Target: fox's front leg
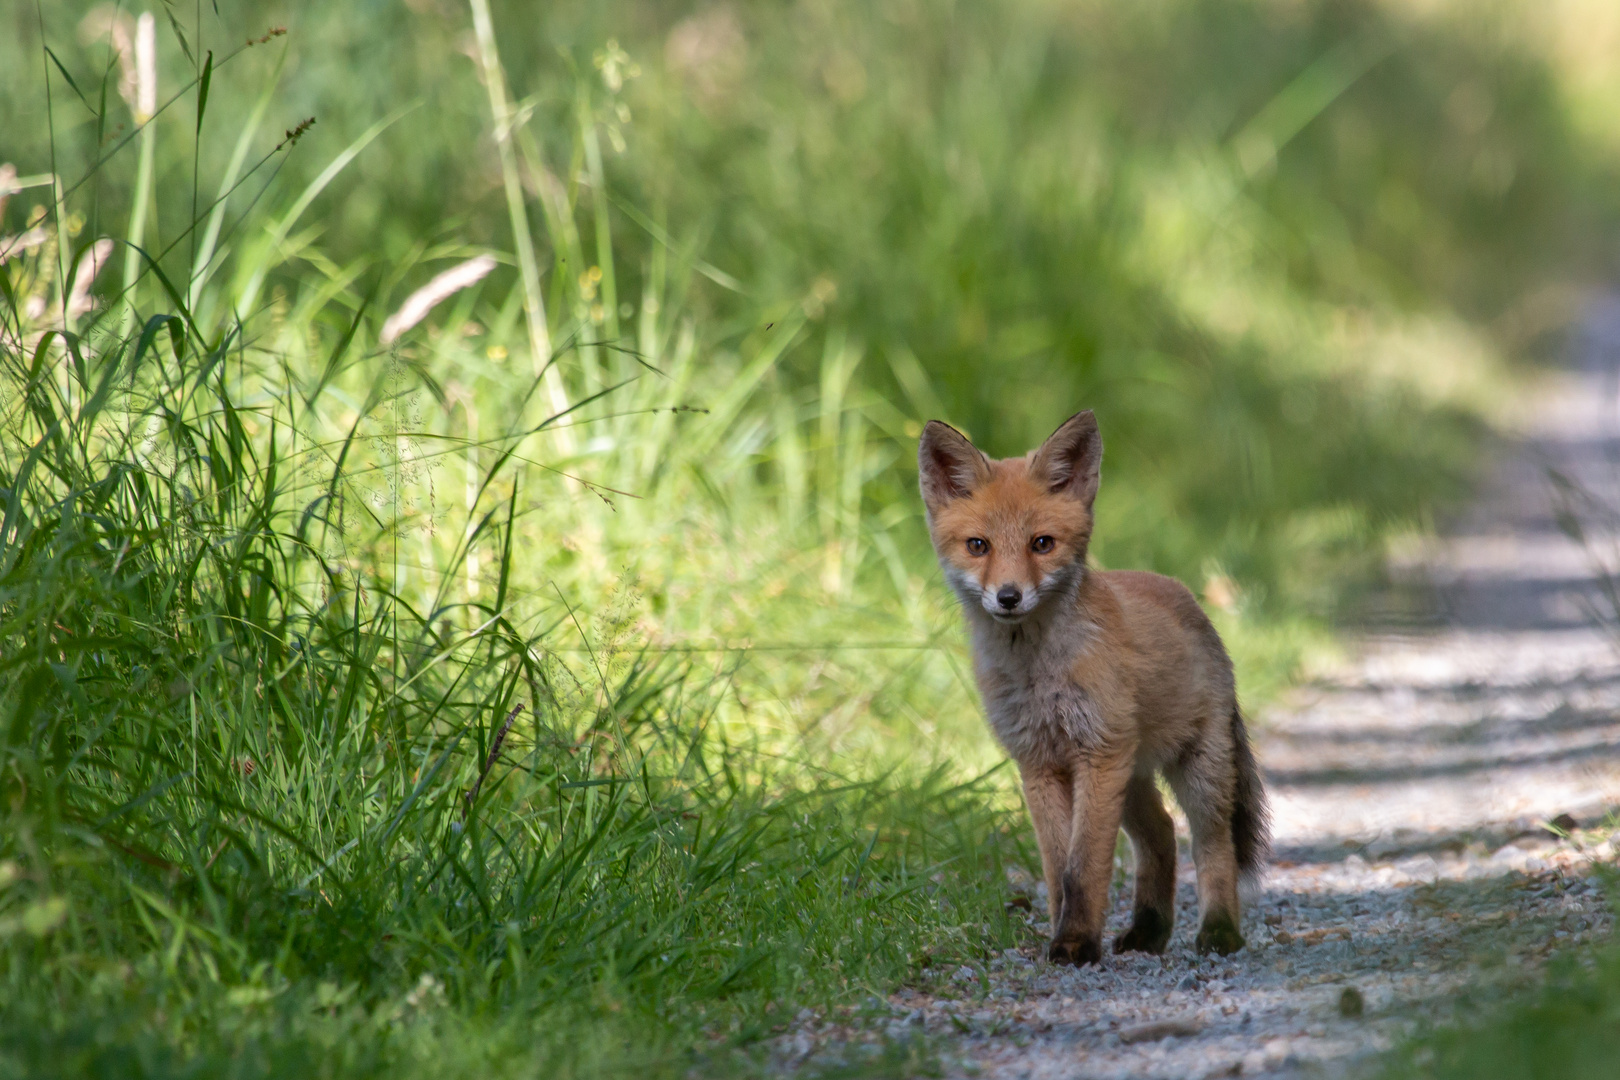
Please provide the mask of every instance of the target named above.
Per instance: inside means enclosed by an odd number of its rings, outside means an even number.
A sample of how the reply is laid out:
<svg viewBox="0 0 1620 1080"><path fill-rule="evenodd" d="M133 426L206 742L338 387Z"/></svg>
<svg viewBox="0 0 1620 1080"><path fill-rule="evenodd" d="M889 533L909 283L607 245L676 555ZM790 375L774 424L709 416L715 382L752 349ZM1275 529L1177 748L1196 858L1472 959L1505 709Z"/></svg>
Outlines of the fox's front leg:
<svg viewBox="0 0 1620 1080"><path fill-rule="evenodd" d="M1069 848L1061 876L1061 903L1053 928L1049 957L1055 963L1087 964L1100 962L1102 955L1102 934L1106 916L1115 847L1121 821L1124 793L1131 774L1130 759L1119 762L1085 762L1077 764L1073 776L1073 817Z"/></svg>
<svg viewBox="0 0 1620 1080"><path fill-rule="evenodd" d="M1062 894L1061 877L1068 856L1073 819L1073 786L1070 774L1050 768L1020 768L1026 804L1035 831L1048 893L1050 927L1057 928Z"/></svg>

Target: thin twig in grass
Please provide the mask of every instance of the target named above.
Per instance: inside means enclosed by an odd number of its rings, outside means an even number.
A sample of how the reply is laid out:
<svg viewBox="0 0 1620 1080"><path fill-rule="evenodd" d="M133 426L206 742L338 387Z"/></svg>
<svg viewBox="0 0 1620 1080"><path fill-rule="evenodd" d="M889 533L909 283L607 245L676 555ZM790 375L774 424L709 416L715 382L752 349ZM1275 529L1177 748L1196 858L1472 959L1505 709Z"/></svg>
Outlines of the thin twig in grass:
<svg viewBox="0 0 1620 1080"><path fill-rule="evenodd" d="M462 816L465 821L477 797L483 783L490 772L499 754L505 739L516 718L525 706L520 702L511 709L493 740L480 774L472 788L466 795Z"/></svg>
<svg viewBox="0 0 1620 1080"><path fill-rule="evenodd" d="M164 102L153 111L148 119L139 123L130 131L109 151L98 156L79 179L64 189L60 197L64 202L99 173L100 169L134 139L140 136L146 126L153 123L198 84L199 79L195 78L179 88ZM255 42L249 42L226 54L215 64L213 70L216 74Z"/></svg>

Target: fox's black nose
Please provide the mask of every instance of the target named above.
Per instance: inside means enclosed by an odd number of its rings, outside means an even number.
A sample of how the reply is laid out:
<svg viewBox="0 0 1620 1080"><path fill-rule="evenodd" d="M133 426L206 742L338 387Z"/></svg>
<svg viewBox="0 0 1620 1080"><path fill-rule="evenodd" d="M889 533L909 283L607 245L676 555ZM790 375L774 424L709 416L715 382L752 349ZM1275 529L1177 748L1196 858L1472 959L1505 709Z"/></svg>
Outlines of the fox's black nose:
<svg viewBox="0 0 1620 1080"><path fill-rule="evenodd" d="M1001 607L1008 610L1012 610L1018 606L1022 597L1021 591L1016 585L1008 584L1001 587L996 594L996 598Z"/></svg>

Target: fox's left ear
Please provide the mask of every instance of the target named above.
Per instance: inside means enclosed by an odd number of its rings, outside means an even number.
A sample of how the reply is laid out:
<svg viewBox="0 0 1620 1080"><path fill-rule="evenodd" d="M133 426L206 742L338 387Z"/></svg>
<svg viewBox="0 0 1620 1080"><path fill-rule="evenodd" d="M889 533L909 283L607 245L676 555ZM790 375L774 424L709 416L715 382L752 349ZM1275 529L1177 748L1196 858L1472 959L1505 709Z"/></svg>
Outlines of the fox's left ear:
<svg viewBox="0 0 1620 1080"><path fill-rule="evenodd" d="M1034 454L1030 466L1031 473L1044 479L1053 493L1068 494L1080 500L1090 510L1098 490L1103 446L1096 418L1090 409L1076 414L1063 423Z"/></svg>

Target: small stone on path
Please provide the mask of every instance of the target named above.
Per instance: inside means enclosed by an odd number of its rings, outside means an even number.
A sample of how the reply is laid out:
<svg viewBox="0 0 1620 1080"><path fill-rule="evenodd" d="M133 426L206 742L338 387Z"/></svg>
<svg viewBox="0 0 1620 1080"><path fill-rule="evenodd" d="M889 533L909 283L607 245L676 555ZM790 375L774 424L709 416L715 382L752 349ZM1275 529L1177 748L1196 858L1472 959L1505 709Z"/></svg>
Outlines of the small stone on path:
<svg viewBox="0 0 1620 1080"><path fill-rule="evenodd" d="M1194 1017L1183 1017L1132 1025L1121 1029L1117 1034L1121 1043L1130 1044L1159 1040L1169 1037L1195 1035L1201 1030L1202 1024Z"/></svg>

